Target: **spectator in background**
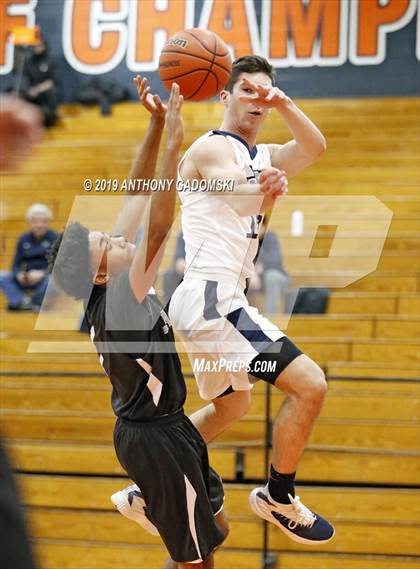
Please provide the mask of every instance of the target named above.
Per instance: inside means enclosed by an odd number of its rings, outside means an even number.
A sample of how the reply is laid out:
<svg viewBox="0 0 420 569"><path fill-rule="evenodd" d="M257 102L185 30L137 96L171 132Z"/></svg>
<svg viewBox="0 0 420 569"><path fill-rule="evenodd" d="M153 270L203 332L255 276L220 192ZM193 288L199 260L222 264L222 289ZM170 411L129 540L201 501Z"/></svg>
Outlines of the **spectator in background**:
<svg viewBox="0 0 420 569"><path fill-rule="evenodd" d="M255 270L250 282L248 292L248 297L252 296L256 293L265 293L265 302L264 311L268 314L272 314L284 310L284 301L289 284L289 277L283 266L283 262L281 250L278 238L274 232L267 230L267 219L264 217L259 233L259 246L255 262Z"/></svg>
<svg viewBox="0 0 420 569"><path fill-rule="evenodd" d="M0 277L0 286L8 300L8 309L13 311L24 310L32 310L38 312L42 303L48 284L48 278L47 270L48 266L47 253L59 234L49 228L52 217L50 209L42 204L32 204L27 211L26 217L30 230L22 235L19 239L17 246L11 273L3 273Z"/></svg>
<svg viewBox="0 0 420 569"><path fill-rule="evenodd" d="M58 119L59 91L58 87L54 61L49 54L47 44L42 38L40 44L27 48L23 69L22 88L21 95L28 101L39 107L42 113L44 125L49 128L54 125Z"/></svg>
<svg viewBox="0 0 420 569"><path fill-rule="evenodd" d="M164 300L164 304L168 303L174 291L182 280L185 269L185 244L182 232L178 232L173 260L171 268L166 271L163 276Z"/></svg>

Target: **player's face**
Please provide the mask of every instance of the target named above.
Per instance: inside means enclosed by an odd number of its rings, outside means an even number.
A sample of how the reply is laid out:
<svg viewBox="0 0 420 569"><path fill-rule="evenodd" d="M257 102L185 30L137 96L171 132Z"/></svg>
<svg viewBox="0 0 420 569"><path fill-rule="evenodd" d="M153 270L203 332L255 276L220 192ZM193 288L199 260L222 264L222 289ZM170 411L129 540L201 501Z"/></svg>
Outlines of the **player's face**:
<svg viewBox="0 0 420 569"><path fill-rule="evenodd" d="M106 273L110 275L115 275L128 268L131 264L134 257L136 248L134 244L128 242L123 236L111 235L101 232L89 232L89 248L91 264L95 272L100 273Z"/></svg>
<svg viewBox="0 0 420 569"><path fill-rule="evenodd" d="M249 130L258 129L268 114L268 109L263 107L256 101L254 102L250 97L247 101L246 98L252 95L254 92L245 85L243 79L247 78L258 84L268 87L272 87L271 79L266 74L261 72L253 73L247 73L243 72L240 76L238 80L233 87L233 91L230 95L227 107L228 112L242 128Z"/></svg>

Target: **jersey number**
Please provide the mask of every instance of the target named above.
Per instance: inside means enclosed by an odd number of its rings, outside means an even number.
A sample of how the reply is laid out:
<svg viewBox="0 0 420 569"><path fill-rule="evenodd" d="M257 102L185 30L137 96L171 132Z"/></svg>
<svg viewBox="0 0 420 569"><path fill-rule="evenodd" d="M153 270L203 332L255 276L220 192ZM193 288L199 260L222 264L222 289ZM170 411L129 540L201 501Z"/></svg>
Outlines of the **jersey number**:
<svg viewBox="0 0 420 569"><path fill-rule="evenodd" d="M251 216L251 228L250 232L246 234L247 238L255 239L258 238L259 226L263 218L263 216L261 215Z"/></svg>

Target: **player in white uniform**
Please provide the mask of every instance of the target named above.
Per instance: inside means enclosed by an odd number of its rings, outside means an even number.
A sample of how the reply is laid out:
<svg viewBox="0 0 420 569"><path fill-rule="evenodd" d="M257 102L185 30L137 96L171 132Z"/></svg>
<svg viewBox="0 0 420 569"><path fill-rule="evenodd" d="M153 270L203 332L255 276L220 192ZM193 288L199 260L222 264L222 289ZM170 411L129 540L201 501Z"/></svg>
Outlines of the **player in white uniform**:
<svg viewBox="0 0 420 569"><path fill-rule="evenodd" d="M313 424L320 410L327 389L324 374L317 364L299 350L279 329L250 306L245 296L246 282L253 272L253 261L257 251L259 226L265 210L272 207L277 197L287 192L287 179L315 161L325 151L325 139L318 129L284 93L274 86L274 72L267 61L257 56L247 56L235 61L230 81L220 96L226 112L220 129L204 134L189 148L179 165L178 188L182 206L182 227L186 248L186 270L183 281L172 296L169 312L172 322L184 341L195 373L201 396L213 402L190 417L208 443L243 415L249 407L251 383L257 378L268 381L287 395L273 426L273 450L270 480L266 487L255 489L250 496L250 504L255 513L279 526L291 539L303 543L323 543L333 538L334 529L328 522L305 507L295 495L294 484L295 473ZM271 108L278 111L293 135L293 140L284 145L272 144L255 144L258 131ZM192 180L211 180L215 179L234 180L234 192L191 191ZM262 371L266 361L275 363L275 371Z"/></svg>
<svg viewBox="0 0 420 569"><path fill-rule="evenodd" d="M244 294L248 280L252 275L258 247L258 232L263 216L259 213L263 199L257 183L261 172L271 168L271 159L268 145L257 145L251 154L242 139L220 130L213 130L198 139L184 155L179 165L178 172L194 150L207 143L220 145L223 137L233 158L246 179L250 190L244 195L238 192L214 194L206 191L198 192L189 189L189 183L178 174L178 187L182 208L182 227L186 251L186 271L183 282L174 293L170 306L170 314L185 341L198 384L201 397L207 400L214 400L231 387L234 391L249 390L251 386L246 368L256 355L262 351L261 343L268 342L267 346L284 335L254 308L250 307ZM250 342L240 330L252 323L252 328L264 330L265 336ZM224 365L213 372L207 371L203 357L207 360L214 355L214 362L219 362L221 358ZM227 314L230 319L240 319L233 324L226 320ZM209 439L213 438L219 433L211 433Z"/></svg>
<svg viewBox="0 0 420 569"><path fill-rule="evenodd" d="M307 544L325 543L333 537L334 529L325 519L309 510L295 494L294 485L296 470L314 422L321 408L327 389L324 374L318 365L300 351L279 329L250 306L245 296L246 282L251 275L258 244L258 232L264 211L272 207L276 199L287 192L287 179L313 163L325 151L325 139L315 125L284 93L274 86L274 71L266 60L257 56L247 56L234 61L231 78L220 98L226 109L220 129L206 133L189 148L179 165L178 189L182 205L182 227L186 248L186 271L183 280L172 297L169 309L170 318L184 342L192 364L201 396L211 402L190 417L207 443L229 427L247 411L250 403L250 391L255 378L267 381L283 391L286 397L273 425L273 447L271 471L268 485L251 491L250 504L255 513L278 526L294 541ZM271 144L255 144L258 132L270 109L278 111L294 137L285 145ZM193 191L193 181L218 180L233 181L233 192ZM274 369L263 371L266 362L274 363Z"/></svg>

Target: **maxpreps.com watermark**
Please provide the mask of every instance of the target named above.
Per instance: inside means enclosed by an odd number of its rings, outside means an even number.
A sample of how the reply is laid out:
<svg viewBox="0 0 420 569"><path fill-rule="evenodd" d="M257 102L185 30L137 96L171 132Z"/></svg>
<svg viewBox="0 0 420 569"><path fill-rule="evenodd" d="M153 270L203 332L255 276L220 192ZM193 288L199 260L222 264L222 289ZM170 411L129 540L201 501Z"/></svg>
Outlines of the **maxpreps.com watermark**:
<svg viewBox="0 0 420 569"><path fill-rule="evenodd" d="M251 362L240 360L228 360L224 358L220 358L219 360L209 360L205 358L195 358L193 361L193 373L213 372L217 373L228 372L238 373L244 371L248 373L252 372L273 373L276 369L276 361L260 360L262 361L256 360L251 367Z"/></svg>
<svg viewBox="0 0 420 569"><path fill-rule="evenodd" d="M161 192L170 191L175 183L177 192L205 192L224 193L233 192L235 181L223 179L208 179L196 180L198 179L183 181L181 180L175 181L171 179L128 179L120 180L116 179L98 178L94 179L86 178L83 182L83 187L86 192L104 193L109 192L113 193L120 192L134 193L147 192Z"/></svg>

